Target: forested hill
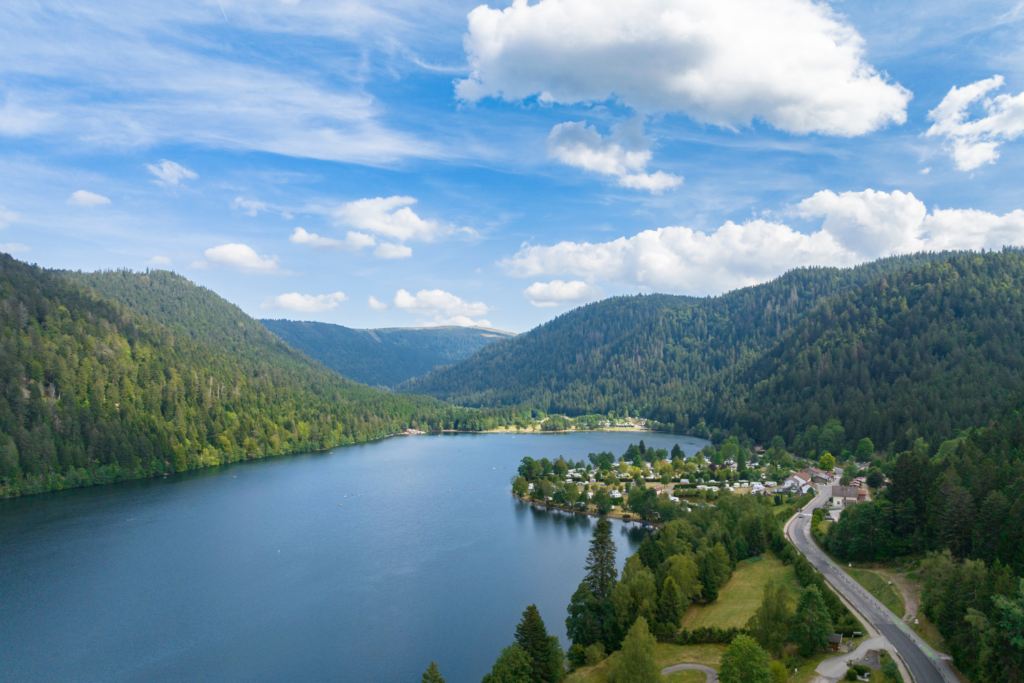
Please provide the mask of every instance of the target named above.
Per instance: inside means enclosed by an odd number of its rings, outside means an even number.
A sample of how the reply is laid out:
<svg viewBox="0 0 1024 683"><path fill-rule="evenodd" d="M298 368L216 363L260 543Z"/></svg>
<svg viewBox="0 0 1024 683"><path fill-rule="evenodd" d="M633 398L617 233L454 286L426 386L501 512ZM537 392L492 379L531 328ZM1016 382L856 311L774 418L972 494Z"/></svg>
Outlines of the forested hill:
<svg viewBox="0 0 1024 683"><path fill-rule="evenodd" d="M212 292L168 272L135 273L124 271L91 274L50 272L0 254L0 497L197 468L253 457L323 448L375 438L414 426L426 428L480 427L481 415L449 407L429 398L386 394L345 379L283 343L257 322Z"/></svg>
<svg viewBox="0 0 1024 683"><path fill-rule="evenodd" d="M1024 267L1020 250L995 253L923 254L885 259L851 269L809 268L794 270L771 282L706 299L659 295L613 298L577 309L512 340L483 349L468 360L404 384L400 389L430 395L465 405L528 405L571 415L627 411L690 430L698 420L764 441L780 433L790 442L806 429L839 417L850 436L868 436L879 445L904 449L919 436L940 440L952 430L975 425L999 413L1008 394L1020 386L1024 367L1019 340L1024 329Z"/></svg>
<svg viewBox="0 0 1024 683"><path fill-rule="evenodd" d="M263 324L280 338L348 378L373 386L391 387L409 379L426 374L438 366L451 364L462 360L491 343L514 336L514 334L481 328L450 327L412 328L354 329L335 324L281 320L261 320Z"/></svg>

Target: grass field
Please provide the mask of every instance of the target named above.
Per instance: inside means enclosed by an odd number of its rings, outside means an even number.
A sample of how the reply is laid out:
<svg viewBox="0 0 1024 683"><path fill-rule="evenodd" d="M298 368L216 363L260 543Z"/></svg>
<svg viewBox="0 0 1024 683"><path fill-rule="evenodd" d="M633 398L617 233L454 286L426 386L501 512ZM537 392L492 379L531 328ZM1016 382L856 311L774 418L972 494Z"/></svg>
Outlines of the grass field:
<svg viewBox="0 0 1024 683"><path fill-rule="evenodd" d="M682 646L664 643L658 643L655 647L655 659L660 669L676 664L685 663L702 664L717 669L726 646L718 645L700 645ZM605 683L611 657L597 666L583 668L571 674L565 679L565 683ZM679 672L663 679L675 683L703 683L705 676L698 672Z"/></svg>
<svg viewBox="0 0 1024 683"><path fill-rule="evenodd" d="M885 579L876 573L866 569L846 568L845 571L891 611L902 618L905 613L905 608L903 600L898 591L894 587L889 585Z"/></svg>
<svg viewBox="0 0 1024 683"><path fill-rule="evenodd" d="M917 616L919 623L915 625L911 622L910 627L930 646L937 651L948 654L948 647L935 625L930 622L924 614L919 612Z"/></svg>
<svg viewBox="0 0 1024 683"><path fill-rule="evenodd" d="M686 613L683 620L683 628L693 629L705 626L713 626L721 628L737 627L742 628L761 604L764 588L768 581L784 582L791 590L792 605L795 606L799 590L794 571L791 566L786 566L773 556L769 555L763 560L755 562L744 561L738 564L730 580L720 591L718 599L709 605L692 605Z"/></svg>

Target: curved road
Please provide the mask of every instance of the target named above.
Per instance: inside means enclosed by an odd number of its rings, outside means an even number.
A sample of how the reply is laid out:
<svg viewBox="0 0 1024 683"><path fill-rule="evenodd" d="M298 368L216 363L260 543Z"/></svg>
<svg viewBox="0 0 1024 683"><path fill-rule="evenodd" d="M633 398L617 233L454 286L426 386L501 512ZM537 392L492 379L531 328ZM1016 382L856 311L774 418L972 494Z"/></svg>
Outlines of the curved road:
<svg viewBox="0 0 1024 683"><path fill-rule="evenodd" d="M900 617L891 612L825 555L810 536L811 510L826 504L831 490L831 486L823 486L817 497L800 512L807 511L803 519L796 515L785 525L785 532L796 547L826 579L831 586L853 607L863 621L869 622L872 627L887 639L903 660L915 683L960 683L946 661L903 623Z"/></svg>
<svg viewBox="0 0 1024 683"><path fill-rule="evenodd" d="M696 670L705 673L707 679L706 683L716 683L717 679L717 672L713 669L706 666L695 664L680 664L665 668L661 672L662 675L666 675L673 672L685 670Z"/></svg>

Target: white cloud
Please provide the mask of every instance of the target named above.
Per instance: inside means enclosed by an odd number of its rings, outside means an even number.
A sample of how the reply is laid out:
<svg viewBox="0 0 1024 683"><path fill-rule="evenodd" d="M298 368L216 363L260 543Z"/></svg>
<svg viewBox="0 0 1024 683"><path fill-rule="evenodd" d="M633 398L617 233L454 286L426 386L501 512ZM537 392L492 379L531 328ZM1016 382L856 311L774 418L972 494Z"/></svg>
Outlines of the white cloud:
<svg viewBox="0 0 1024 683"><path fill-rule="evenodd" d="M245 214L255 218L259 211L265 211L267 207L265 203L257 200L247 200L240 196L232 202L232 208L236 208L243 209Z"/></svg>
<svg viewBox="0 0 1024 683"><path fill-rule="evenodd" d="M19 3L4 15L4 59L0 61L0 83L32 82L32 101L23 103L8 93L6 106L0 91L0 135L47 135L72 144L116 149L174 143L238 150L259 150L277 154L356 163L385 164L410 156L443 157L442 146L412 133L389 129L382 121L385 108L363 89L365 62L336 53L330 60L298 69L278 51L293 35L298 42L366 38L372 43L393 45L394 33L423 30L419 21L451 10L416 8L402 2L305 2L290 8L275 0L242 3L190 1L143 7L117 0L101 5L68 7L58 12L45 3ZM229 43L196 39L224 29L226 15L238 39L254 45L267 36L286 36L261 45L256 52L235 50Z"/></svg>
<svg viewBox="0 0 1024 683"><path fill-rule="evenodd" d="M682 183L682 178L659 171L653 174L643 172L652 156L650 149L627 149L629 143L645 145L641 130L635 131L633 135L624 135L622 130L604 139L593 126L587 126L585 121L556 124L547 138L547 157L556 159L566 164L607 175L617 176L619 185L636 189L644 189L656 194Z"/></svg>
<svg viewBox="0 0 1024 683"><path fill-rule="evenodd" d="M164 159L160 161L158 165L147 164L146 168L157 178L157 183L168 186L178 186L183 180L199 178L196 173L182 166L175 162Z"/></svg>
<svg viewBox="0 0 1024 683"><path fill-rule="evenodd" d="M373 252L376 257L384 259L401 259L410 257L412 254L412 249L404 245L387 243L382 243Z"/></svg>
<svg viewBox="0 0 1024 683"><path fill-rule="evenodd" d="M31 250L29 246L19 243L0 243L0 252L5 252L9 254L23 253Z"/></svg>
<svg viewBox="0 0 1024 683"><path fill-rule="evenodd" d="M421 322L426 326L450 325L492 327L490 321L482 319L474 321L470 316L480 316L492 309L482 302L468 302L455 295L439 289L429 290L420 290L415 296L403 289L399 289L394 298L393 303L396 308L412 313L434 316L433 321Z"/></svg>
<svg viewBox="0 0 1024 683"><path fill-rule="evenodd" d="M419 200L404 195L384 198L380 197L363 199L347 203L335 211L334 215L338 223L400 241L411 240L429 242L456 232L461 232L471 236L477 234L471 228L459 228L433 220L424 220L409 208Z"/></svg>
<svg viewBox="0 0 1024 683"><path fill-rule="evenodd" d="M318 295L301 294L296 292L279 295L262 303L260 308L267 309L281 309L298 312L313 313L328 311L336 307L349 298L341 291L330 294Z"/></svg>
<svg viewBox="0 0 1024 683"><path fill-rule="evenodd" d="M847 136L866 134L890 123L903 124L911 93L880 74L864 60L864 41L855 29L824 2L781 0L769 3L758 0L636 0L627 3L616 0L516 0L502 11L482 4L470 13L464 44L473 73L455 85L458 97L469 102L492 96L514 101L536 95L547 103L605 102L611 98L642 113L683 112L696 121L729 127L748 125L756 118L793 134L820 133Z"/></svg>
<svg viewBox="0 0 1024 683"><path fill-rule="evenodd" d="M159 267L169 267L173 264L170 258L160 255L154 256L146 262L147 265Z"/></svg>
<svg viewBox="0 0 1024 683"><path fill-rule="evenodd" d="M376 299L374 296L370 295L368 298L368 306L372 309L378 311L382 311L389 309L387 304Z"/></svg>
<svg viewBox="0 0 1024 683"><path fill-rule="evenodd" d="M931 137L942 136L946 139L947 148L960 171L969 171L987 163L994 163L999 157L998 146L1004 142L1011 141L1024 134L1024 92L1014 96L1004 94L993 98L985 97L989 91L1002 87L1004 80L1002 76L997 75L992 78L981 80L961 88L953 87L938 106L929 112L928 117L934 123L924 135ZM968 108L979 100L987 113L986 117L968 121Z"/></svg>
<svg viewBox="0 0 1024 683"><path fill-rule="evenodd" d="M221 265L231 267L245 272L262 273L280 273L277 256L259 256L255 250L244 244L230 243L207 249L204 253L206 260L193 263L191 267L204 268L213 265Z"/></svg>
<svg viewBox="0 0 1024 683"><path fill-rule="evenodd" d="M111 203L110 198L84 190L79 190L72 193L66 201L68 205L87 207L91 207L103 205L107 205Z"/></svg>
<svg viewBox="0 0 1024 683"><path fill-rule="evenodd" d="M934 210L931 214L911 193L866 191L860 192L819 192L790 209L793 214L807 218L824 217L821 229L805 235L782 223L757 219L739 225L730 221L710 233L683 227L666 227L598 244L565 242L549 246L524 245L517 254L498 263L515 277L572 274L588 282L607 281L677 293L708 295L763 282L796 267L814 265L843 267L893 254L925 250L1000 248L1005 245L1024 246L1024 211L1018 210L1002 216L976 210Z"/></svg>
<svg viewBox="0 0 1024 683"><path fill-rule="evenodd" d="M582 281L573 281L567 282L560 280L554 280L548 283L536 282L524 290L524 294L531 304L537 307L551 307L598 298L602 293L600 289Z"/></svg>
<svg viewBox="0 0 1024 683"><path fill-rule="evenodd" d="M13 211L7 210L4 206L0 205L0 229L4 229L14 222L17 222L20 218L19 214Z"/></svg>
<svg viewBox="0 0 1024 683"><path fill-rule="evenodd" d="M323 237L315 233L310 233L300 227L296 227L293 233L289 238L289 242L296 244L306 244L318 250L335 250L358 251L365 247L371 247L376 245L376 241L373 236L349 230L344 240Z"/></svg>

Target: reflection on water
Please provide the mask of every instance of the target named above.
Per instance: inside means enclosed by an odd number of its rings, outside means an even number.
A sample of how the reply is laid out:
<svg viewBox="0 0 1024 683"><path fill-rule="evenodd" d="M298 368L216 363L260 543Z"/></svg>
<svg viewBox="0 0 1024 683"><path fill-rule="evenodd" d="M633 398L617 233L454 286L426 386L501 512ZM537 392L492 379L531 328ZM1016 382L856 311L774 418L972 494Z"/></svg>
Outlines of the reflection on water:
<svg viewBox="0 0 1024 683"><path fill-rule="evenodd" d="M430 659L437 661L449 683L479 682L502 648L510 643L524 606L536 603L550 632L563 637L567 603L581 580L596 518L532 506L510 496L509 476L524 456L585 458L588 452L623 452L636 434L536 436L473 435L399 438L322 453L256 461L165 478L68 491L0 502L0 679L16 681L320 681L383 683L417 680ZM613 521L619 570L646 533L637 525ZM698 439L644 434L647 445L665 449L677 442L690 454L704 445Z"/></svg>

